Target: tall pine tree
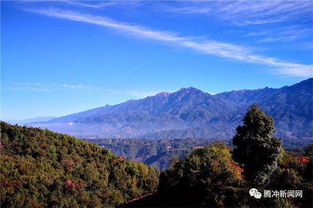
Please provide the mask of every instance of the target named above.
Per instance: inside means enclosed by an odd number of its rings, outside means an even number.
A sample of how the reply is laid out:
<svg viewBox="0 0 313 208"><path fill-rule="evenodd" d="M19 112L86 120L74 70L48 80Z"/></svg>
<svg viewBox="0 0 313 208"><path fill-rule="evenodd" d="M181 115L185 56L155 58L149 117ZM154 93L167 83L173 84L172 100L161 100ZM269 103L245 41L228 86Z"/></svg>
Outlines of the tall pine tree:
<svg viewBox="0 0 313 208"><path fill-rule="evenodd" d="M265 184L269 181L270 176L277 167L277 163L282 154L283 150L281 141L276 138L272 138L275 131L274 122L273 118L260 109L259 106L254 104L250 107L243 120L243 125L237 127L237 133L233 139L233 143L236 147L233 154L235 160L242 164L244 166L246 179L254 184L260 185Z"/></svg>

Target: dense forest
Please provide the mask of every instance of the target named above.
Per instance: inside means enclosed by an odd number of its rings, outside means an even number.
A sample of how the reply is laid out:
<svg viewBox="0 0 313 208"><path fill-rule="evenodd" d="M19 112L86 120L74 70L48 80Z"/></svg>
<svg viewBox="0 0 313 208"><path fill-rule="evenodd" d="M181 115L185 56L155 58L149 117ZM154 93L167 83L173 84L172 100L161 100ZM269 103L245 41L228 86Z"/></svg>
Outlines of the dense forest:
<svg viewBox="0 0 313 208"><path fill-rule="evenodd" d="M232 147L232 140L223 140L201 139L192 138L184 139L128 139L110 138L105 139L91 139L85 140L98 145L107 148L115 154L138 162L142 162L148 165L156 168L160 170L165 170L171 167L173 159L178 158L178 159L183 158L188 154L195 149L201 148L216 142L220 141L225 143ZM283 145L285 150L297 152L302 150L308 143L306 145L305 141L299 142L295 139L283 139Z"/></svg>
<svg viewBox="0 0 313 208"><path fill-rule="evenodd" d="M136 162L136 163L122 157L118 157L114 155L108 150L93 144L65 135L52 132L48 130L41 130L37 128L29 128L11 125L1 122L1 132L0 161L1 173L0 177L1 183L1 207L30 207L28 208L44 207L114 207L127 202L137 197L153 193L156 189L158 184L158 171L142 163Z"/></svg>
<svg viewBox="0 0 313 208"><path fill-rule="evenodd" d="M256 104L249 108L243 120L243 124L237 127L232 147L222 142L215 142L211 144L201 144L181 158L176 157L171 163L169 168L161 172L140 162L134 162L127 158L115 155L105 148L69 136L35 128L14 126L1 122L1 144L0 148L1 186L1 207L239 207L243 208L272 207L283 208L306 207L312 207L313 184L312 179L313 143L302 149L291 151L285 150L280 139L273 137L275 131L273 118L262 111ZM164 143L164 148L184 149L184 144ZM251 192L251 188L258 189Z"/></svg>

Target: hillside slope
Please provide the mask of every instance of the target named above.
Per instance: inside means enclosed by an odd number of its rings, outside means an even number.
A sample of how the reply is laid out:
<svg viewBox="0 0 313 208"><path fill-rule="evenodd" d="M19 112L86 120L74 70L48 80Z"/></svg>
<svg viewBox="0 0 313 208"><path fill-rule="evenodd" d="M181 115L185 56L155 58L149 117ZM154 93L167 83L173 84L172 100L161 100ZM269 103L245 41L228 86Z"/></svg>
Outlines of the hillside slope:
<svg viewBox="0 0 313 208"><path fill-rule="evenodd" d="M35 128L30 128L10 125L1 121L1 132L0 161L1 173L0 177L1 185L1 207L87 207L115 207L136 197L154 192L158 184L158 171L141 163L134 163L127 159L120 157L114 155L106 149L90 143L65 135L55 133L48 130L42 130Z"/></svg>

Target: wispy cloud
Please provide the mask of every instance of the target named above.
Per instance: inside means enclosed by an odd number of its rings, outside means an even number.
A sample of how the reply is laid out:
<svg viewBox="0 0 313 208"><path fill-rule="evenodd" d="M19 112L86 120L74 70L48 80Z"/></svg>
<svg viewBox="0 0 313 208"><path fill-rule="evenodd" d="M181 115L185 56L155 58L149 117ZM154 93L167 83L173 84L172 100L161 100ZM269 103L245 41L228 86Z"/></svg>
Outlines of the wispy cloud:
<svg viewBox="0 0 313 208"><path fill-rule="evenodd" d="M167 6L165 10L167 11L180 13L187 14L203 14L207 15L214 16L221 19L227 20L239 25L249 25L274 23L286 21L300 16L304 14L308 15L312 14L312 0L299 0L297 1L279 0L272 1L268 0L237 0L235 1L207 1L181 2L174 6Z"/></svg>
<svg viewBox="0 0 313 208"><path fill-rule="evenodd" d="M1 87L3 88L0 90L17 91L23 91L40 92L48 92L51 90L46 86L44 86L38 83L26 82L12 82L8 83L3 83Z"/></svg>
<svg viewBox="0 0 313 208"><path fill-rule="evenodd" d="M114 29L118 31L122 31L127 34L139 37L170 43L206 54L227 58L244 62L255 63L265 65L274 68L274 72L285 75L304 77L309 77L313 76L313 66L309 65L294 63L277 59L273 57L269 57L253 54L249 48L243 46L210 40L205 40L197 41L192 38L181 36L171 32L154 30L131 24L117 22L105 17L62 10L52 9L42 10L27 10L29 11L52 17L60 18L85 23L99 25L108 28Z"/></svg>
<svg viewBox="0 0 313 208"><path fill-rule="evenodd" d="M259 25L264 24L275 23L283 21L280 19L264 19L262 20L252 20L244 21L240 23L238 23L236 24L243 25Z"/></svg>
<svg viewBox="0 0 313 208"><path fill-rule="evenodd" d="M82 85L65 84L60 84L56 86L58 87L67 89L82 90L92 90L96 88L94 86Z"/></svg>
<svg viewBox="0 0 313 208"><path fill-rule="evenodd" d="M137 89L115 89L107 88L102 86L98 86L78 84L56 83L52 83L46 84L48 83L25 82L9 82L3 84L3 88L2 90L14 91L31 92L41 92L45 93L52 92L58 92L66 90L76 91L81 93L86 92L91 92L95 93L95 92L106 95L110 94L111 95L122 95L137 98L141 98L154 95L164 90L158 89L160 90L151 90L149 91Z"/></svg>
<svg viewBox="0 0 313 208"><path fill-rule="evenodd" d="M102 9L108 7L116 6L117 7L125 7L123 6L130 7L140 5L141 3L145 1L146 0L135 0L131 1L117 0L86 0L82 1L78 0L57 0L53 1L49 0L3 0L5 1L9 1L23 3L28 3L26 4L35 3L33 4L40 3L48 3L46 2L58 3L67 4L72 6L89 8L92 9Z"/></svg>
<svg viewBox="0 0 313 208"><path fill-rule="evenodd" d="M93 90L96 88L93 86L84 85L66 84L50 84L31 82L11 82L3 84L4 88L10 91L21 91L46 92L50 92L62 89L79 90Z"/></svg>
<svg viewBox="0 0 313 208"><path fill-rule="evenodd" d="M10 91L24 91L39 92L47 92L51 91L47 88L39 87L27 87L23 86L25 87L9 87L7 88L9 92Z"/></svg>
<svg viewBox="0 0 313 208"><path fill-rule="evenodd" d="M114 5L116 5L116 2L110 1L99 2L95 1L90 1L88 2L87 0L88 3L85 2L87 1L75 1L69 0L64 0L66 3L78 6L90 8L98 9Z"/></svg>
<svg viewBox="0 0 313 208"><path fill-rule="evenodd" d="M277 27L269 29L264 30L260 30L256 32L249 32L243 35L243 37L254 37L259 38L258 42L260 43L269 42L277 42L275 41L283 42L294 41L302 39L302 40L310 36L312 32L312 28L308 28L301 26L293 25L291 26L285 26L277 28Z"/></svg>
<svg viewBox="0 0 313 208"><path fill-rule="evenodd" d="M294 26L291 26L282 28L279 31L278 29L274 30L264 38L260 40L260 42L264 42L283 41L292 41L296 40L303 39L310 36L312 33L312 29L310 28L303 28Z"/></svg>

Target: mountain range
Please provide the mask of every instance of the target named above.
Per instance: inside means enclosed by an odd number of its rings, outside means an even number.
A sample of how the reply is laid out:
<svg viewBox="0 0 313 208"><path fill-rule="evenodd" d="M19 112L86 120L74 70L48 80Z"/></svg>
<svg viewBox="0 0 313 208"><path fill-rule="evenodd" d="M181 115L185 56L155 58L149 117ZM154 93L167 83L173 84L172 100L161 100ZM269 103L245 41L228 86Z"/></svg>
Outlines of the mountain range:
<svg viewBox="0 0 313 208"><path fill-rule="evenodd" d="M171 93L164 92L138 100L132 100L116 105L109 105L61 117L56 118L43 122L34 122L27 125L50 129L57 132L64 133L86 139L107 138L142 138L157 139L170 138L175 139L192 138L215 139L231 139L235 132L236 127L241 123L243 116L250 105L257 104L267 113L273 116L275 120L275 125L277 130L276 135L285 139L307 139L312 140L313 136L313 77L293 85L276 89L272 88L267 88L252 90L243 90L226 92L213 95L192 87L188 88L183 88L178 91Z"/></svg>

